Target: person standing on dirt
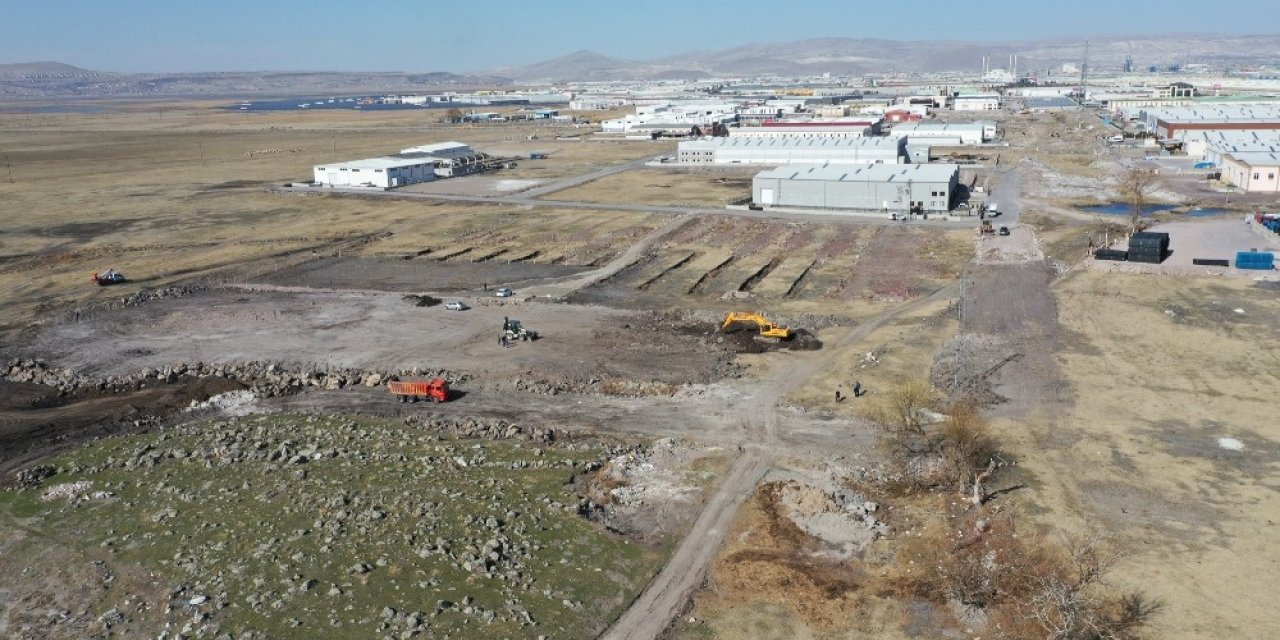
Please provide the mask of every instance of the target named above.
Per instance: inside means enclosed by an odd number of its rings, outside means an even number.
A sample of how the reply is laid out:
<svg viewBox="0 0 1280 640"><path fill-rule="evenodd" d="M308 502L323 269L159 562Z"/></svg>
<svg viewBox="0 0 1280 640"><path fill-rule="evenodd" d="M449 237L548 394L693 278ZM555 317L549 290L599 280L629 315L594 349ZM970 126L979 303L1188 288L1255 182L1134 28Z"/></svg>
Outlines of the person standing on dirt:
<svg viewBox="0 0 1280 640"><path fill-rule="evenodd" d="M854 397L861 397L863 394L862 387L859 381L855 380L853 386L853 391Z"/></svg>
<svg viewBox="0 0 1280 640"><path fill-rule="evenodd" d="M484 292L488 292L489 289L486 281L484 284L483 282L483 290Z"/></svg>

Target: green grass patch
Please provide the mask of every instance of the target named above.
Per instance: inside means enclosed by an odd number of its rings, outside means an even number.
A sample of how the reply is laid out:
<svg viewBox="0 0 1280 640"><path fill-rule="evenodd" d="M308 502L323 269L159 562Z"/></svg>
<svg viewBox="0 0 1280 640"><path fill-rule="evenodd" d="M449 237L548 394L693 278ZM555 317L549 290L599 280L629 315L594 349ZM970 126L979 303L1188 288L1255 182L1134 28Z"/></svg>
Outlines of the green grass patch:
<svg viewBox="0 0 1280 640"><path fill-rule="evenodd" d="M104 550L116 561L155 571L186 587L179 599L209 598L195 608L210 614L204 630L237 634L251 630L268 637L380 637L415 630L424 637L585 637L597 635L638 592L660 564L662 552L626 542L579 516L572 478L603 458L610 448L605 442L579 442L543 447L521 441L457 441L395 422L331 417L271 416L188 425L158 433L105 439L49 461L59 472L34 490L0 493L0 521L16 522L75 548ZM91 486L77 498L41 501L41 493L57 485L85 481Z"/></svg>

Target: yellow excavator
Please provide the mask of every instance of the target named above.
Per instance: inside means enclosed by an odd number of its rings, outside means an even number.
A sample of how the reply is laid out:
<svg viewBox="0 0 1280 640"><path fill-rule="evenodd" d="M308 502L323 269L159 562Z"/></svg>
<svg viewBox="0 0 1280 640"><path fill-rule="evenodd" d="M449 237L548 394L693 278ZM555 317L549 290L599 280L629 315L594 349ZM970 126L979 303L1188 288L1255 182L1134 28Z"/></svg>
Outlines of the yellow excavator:
<svg viewBox="0 0 1280 640"><path fill-rule="evenodd" d="M794 338L794 333L790 328L776 324L768 320L762 314L745 312L729 312L726 317L720 331L724 331L738 323L751 323L757 325L760 337L786 340Z"/></svg>

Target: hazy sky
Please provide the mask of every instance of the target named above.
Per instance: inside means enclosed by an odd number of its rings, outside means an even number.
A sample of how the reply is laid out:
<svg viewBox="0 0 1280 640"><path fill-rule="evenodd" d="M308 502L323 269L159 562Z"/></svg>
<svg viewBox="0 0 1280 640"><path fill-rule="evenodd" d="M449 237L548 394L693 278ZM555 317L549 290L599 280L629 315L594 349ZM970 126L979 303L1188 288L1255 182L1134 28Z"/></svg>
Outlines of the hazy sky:
<svg viewBox="0 0 1280 640"><path fill-rule="evenodd" d="M312 0L0 0L0 62L58 61L103 71L297 70L470 71L536 62L586 48L619 58L646 59L697 49L715 49L753 42L782 41L819 37L871 37L902 40L1020 41L1074 36L1168 33L1260 34L1280 32L1280 0L918 0L906 2L851 0L588 0L402 0L391 2Z"/></svg>

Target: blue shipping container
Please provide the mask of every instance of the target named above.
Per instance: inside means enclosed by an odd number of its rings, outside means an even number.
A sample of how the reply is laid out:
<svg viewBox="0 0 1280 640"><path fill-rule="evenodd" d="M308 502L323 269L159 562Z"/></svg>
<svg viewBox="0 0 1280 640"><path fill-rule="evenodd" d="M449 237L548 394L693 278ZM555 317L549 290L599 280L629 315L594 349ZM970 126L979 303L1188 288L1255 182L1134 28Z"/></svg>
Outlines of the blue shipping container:
<svg viewBox="0 0 1280 640"><path fill-rule="evenodd" d="M1270 270L1274 269L1274 254L1267 252L1256 252L1242 251L1237 253L1235 262L1238 269L1264 270Z"/></svg>

